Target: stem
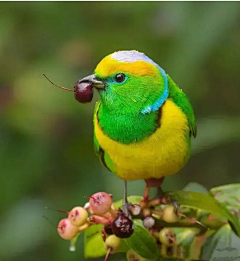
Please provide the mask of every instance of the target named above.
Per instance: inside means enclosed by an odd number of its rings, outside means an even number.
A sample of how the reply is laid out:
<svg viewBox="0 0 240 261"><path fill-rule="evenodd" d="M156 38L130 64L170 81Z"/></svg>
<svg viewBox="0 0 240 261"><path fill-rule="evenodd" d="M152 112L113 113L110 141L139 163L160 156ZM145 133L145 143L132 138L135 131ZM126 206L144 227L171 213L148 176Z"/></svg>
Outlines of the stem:
<svg viewBox="0 0 240 261"><path fill-rule="evenodd" d="M85 224L81 226L78 228L79 232L81 232L87 229L91 224L89 223L85 223Z"/></svg>
<svg viewBox="0 0 240 261"><path fill-rule="evenodd" d="M109 248L107 251L107 253L105 257L104 261L107 261L112 250L112 248Z"/></svg>
<svg viewBox="0 0 240 261"><path fill-rule="evenodd" d="M189 227L201 229L200 230L201 233L205 233L208 229L212 229L211 228L203 226L198 223L193 223L187 219L183 221L186 221L184 222L180 221L173 223L168 223L163 220L155 219L155 225L152 227L155 229L160 229L164 227Z"/></svg>
<svg viewBox="0 0 240 261"><path fill-rule="evenodd" d="M92 215L89 219L89 221L94 223L99 224L107 225L111 224L111 222L103 217L95 215Z"/></svg>

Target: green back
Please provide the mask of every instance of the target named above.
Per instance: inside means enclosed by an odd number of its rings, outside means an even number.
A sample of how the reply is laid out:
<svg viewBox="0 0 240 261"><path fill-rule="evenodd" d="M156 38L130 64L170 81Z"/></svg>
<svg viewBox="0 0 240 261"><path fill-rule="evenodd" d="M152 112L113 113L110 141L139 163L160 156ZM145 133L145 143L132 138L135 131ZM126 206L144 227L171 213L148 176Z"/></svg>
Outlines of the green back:
<svg viewBox="0 0 240 261"><path fill-rule="evenodd" d="M169 94L169 98L171 98L176 105L184 112L188 120L188 122L190 130L190 136L196 137L197 133L197 129L196 125L194 112L191 104L188 98L185 94L173 81L170 77L171 76L167 75L168 79Z"/></svg>

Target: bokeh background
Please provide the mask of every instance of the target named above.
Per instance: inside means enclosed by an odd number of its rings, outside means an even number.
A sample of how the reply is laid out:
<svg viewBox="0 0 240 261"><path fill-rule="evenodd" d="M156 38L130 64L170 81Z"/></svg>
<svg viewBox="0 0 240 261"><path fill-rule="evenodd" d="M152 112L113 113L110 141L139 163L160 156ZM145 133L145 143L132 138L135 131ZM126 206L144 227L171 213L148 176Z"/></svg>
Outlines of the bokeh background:
<svg viewBox="0 0 240 261"><path fill-rule="evenodd" d="M57 236L56 227L63 214L45 209L46 206L56 209L69 210L74 206L83 204L87 201L86 196L98 191L105 191L113 194L116 201L122 197L122 181L117 178L102 167L94 153L92 137L93 133L92 118L94 105L98 98L97 92L92 103L84 105L75 101L72 93L58 89L50 84L41 74L46 73L56 84L72 87L77 79L92 73L97 63L106 55L117 50L136 49L143 52L160 64L189 96L195 110L198 128L198 136L193 142L193 150L190 162L179 174L166 179L163 190L180 190L190 181L198 182L209 188L216 186L240 181L240 26L240 2L18 2L0 2L0 260L25 260L83 260L82 237L78 242L77 251L73 253L68 251L68 243ZM129 182L129 194L141 194L145 185L142 181Z"/></svg>

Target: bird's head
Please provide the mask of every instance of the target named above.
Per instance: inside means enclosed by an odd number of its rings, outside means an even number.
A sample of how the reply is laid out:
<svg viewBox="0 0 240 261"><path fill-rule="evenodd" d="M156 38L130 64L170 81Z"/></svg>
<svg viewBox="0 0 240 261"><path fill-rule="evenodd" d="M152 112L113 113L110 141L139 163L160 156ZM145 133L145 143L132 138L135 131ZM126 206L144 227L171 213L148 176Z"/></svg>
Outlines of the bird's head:
<svg viewBox="0 0 240 261"><path fill-rule="evenodd" d="M167 75L163 69L144 54L137 51L119 51L111 54L102 59L97 66L94 72L94 74L83 78L82 81L90 81L99 92L103 106L109 111L113 111L117 108L125 113L128 111L131 112L140 112L144 114L153 111L155 111L164 103L168 96L168 88Z"/></svg>

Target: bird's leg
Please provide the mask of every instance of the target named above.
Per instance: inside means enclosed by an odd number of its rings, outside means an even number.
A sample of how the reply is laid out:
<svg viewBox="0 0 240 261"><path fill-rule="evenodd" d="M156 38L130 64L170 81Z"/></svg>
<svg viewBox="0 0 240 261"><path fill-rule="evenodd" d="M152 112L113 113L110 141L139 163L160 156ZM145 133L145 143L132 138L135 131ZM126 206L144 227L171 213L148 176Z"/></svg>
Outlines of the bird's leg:
<svg viewBox="0 0 240 261"><path fill-rule="evenodd" d="M143 198L143 199L140 203L141 207L143 208L147 206L152 206L162 204L172 204L177 212L179 206L177 201L172 200L172 199L167 197L161 187L163 183L165 177L160 178L162 179L157 179L153 178L146 180L145 179L146 187L144 191ZM155 198L150 200L149 199L149 194L150 188L157 188L157 194Z"/></svg>
<svg viewBox="0 0 240 261"><path fill-rule="evenodd" d="M149 200L150 191L150 187L146 184L146 185L143 195L143 200L144 202L148 202Z"/></svg>
<svg viewBox="0 0 240 261"><path fill-rule="evenodd" d="M130 218L131 220L131 216L129 210L130 204L127 199L127 182L128 181L124 180L124 191L123 200L123 204L122 208L124 215Z"/></svg>
<svg viewBox="0 0 240 261"><path fill-rule="evenodd" d="M159 197L163 197L164 196L164 192L161 187L160 185L157 189L157 193L156 197L158 198Z"/></svg>
<svg viewBox="0 0 240 261"><path fill-rule="evenodd" d="M145 180L146 185L143 195L143 199L140 203L140 206L143 208L147 206L150 201L149 199L150 189L151 188L156 187L156 188L160 187L163 181L163 177L162 179L158 179L153 178Z"/></svg>
<svg viewBox="0 0 240 261"><path fill-rule="evenodd" d="M139 204L141 208L145 208L147 205L149 201L150 187L151 186L148 186L147 182L145 188L143 195L143 198Z"/></svg>

